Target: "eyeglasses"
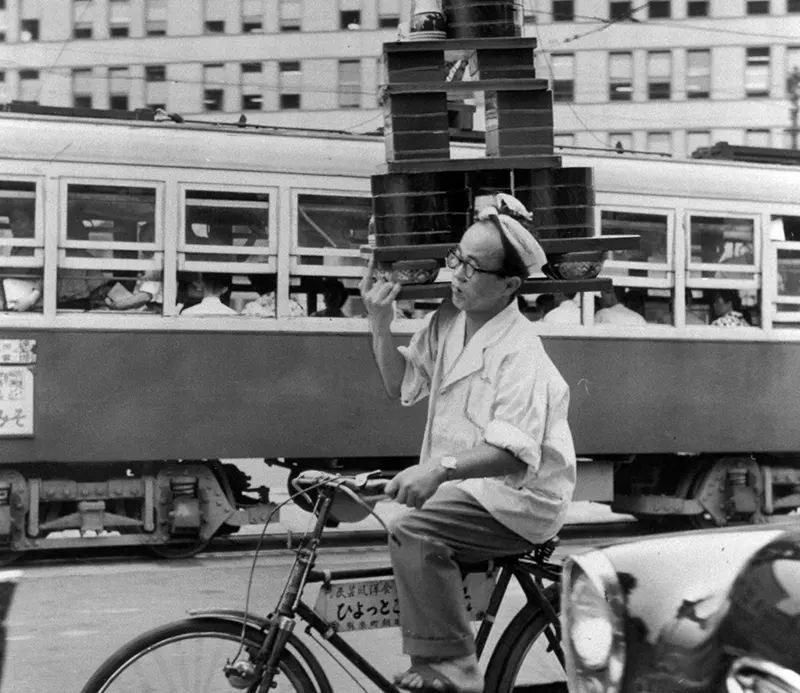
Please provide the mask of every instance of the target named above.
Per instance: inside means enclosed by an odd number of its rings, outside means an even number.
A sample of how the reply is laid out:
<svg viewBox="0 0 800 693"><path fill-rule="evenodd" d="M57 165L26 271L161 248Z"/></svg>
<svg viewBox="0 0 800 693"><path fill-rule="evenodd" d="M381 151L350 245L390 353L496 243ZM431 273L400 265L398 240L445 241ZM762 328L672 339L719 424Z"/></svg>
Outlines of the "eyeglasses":
<svg viewBox="0 0 800 693"><path fill-rule="evenodd" d="M471 261L463 257L459 249L455 247L448 252L446 259L446 265L452 270L457 270L460 266L464 266L464 275L466 279L472 278L476 272L486 274L492 274L500 277L505 276L503 272L499 270L488 270L480 268Z"/></svg>

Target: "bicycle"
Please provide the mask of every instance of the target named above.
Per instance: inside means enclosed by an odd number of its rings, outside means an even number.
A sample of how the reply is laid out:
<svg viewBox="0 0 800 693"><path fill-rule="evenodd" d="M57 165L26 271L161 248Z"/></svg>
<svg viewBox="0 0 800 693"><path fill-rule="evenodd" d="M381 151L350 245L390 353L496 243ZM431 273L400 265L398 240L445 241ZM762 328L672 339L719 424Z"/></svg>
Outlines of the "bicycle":
<svg viewBox="0 0 800 693"><path fill-rule="evenodd" d="M294 630L298 621L305 623L305 633L319 644L327 644L384 693L398 693L398 689L337 632L353 624L339 618L351 587L366 584L377 585L379 611L389 611L376 620L396 622L390 592L391 566L322 571L313 569L324 531L332 515L347 522L374 512L374 504L383 498L387 480L372 473L353 477L313 471L300 474L294 482L300 493L316 495L314 525L301 542L275 610L265 618L234 609L190 612L190 617L151 630L121 647L98 668L81 693L142 693L198 693L231 689L259 693L270 691L308 693L333 693L329 679L316 655ZM565 658L560 643L559 603L560 563L550 560L558 542L556 538L536 547L532 553L477 565L461 566L466 579L476 575L489 585L483 605L470 603L480 615L476 638L479 659L484 652L497 615L513 577L522 589L527 600L499 636L485 666L485 692L506 693L524 690L518 687L528 653L540 638L563 672ZM307 584L321 583L317 605L313 608L302 599Z"/></svg>

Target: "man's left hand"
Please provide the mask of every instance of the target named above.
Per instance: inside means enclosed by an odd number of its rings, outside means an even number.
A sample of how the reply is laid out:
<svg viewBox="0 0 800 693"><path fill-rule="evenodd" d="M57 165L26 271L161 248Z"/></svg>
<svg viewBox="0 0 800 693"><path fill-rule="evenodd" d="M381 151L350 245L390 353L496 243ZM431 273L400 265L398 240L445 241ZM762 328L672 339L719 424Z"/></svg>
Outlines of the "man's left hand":
<svg viewBox="0 0 800 693"><path fill-rule="evenodd" d="M410 507L421 508L426 501L434 494L446 477L445 469L435 465L424 465L417 464L403 470L390 481L386 488L386 494L397 502Z"/></svg>

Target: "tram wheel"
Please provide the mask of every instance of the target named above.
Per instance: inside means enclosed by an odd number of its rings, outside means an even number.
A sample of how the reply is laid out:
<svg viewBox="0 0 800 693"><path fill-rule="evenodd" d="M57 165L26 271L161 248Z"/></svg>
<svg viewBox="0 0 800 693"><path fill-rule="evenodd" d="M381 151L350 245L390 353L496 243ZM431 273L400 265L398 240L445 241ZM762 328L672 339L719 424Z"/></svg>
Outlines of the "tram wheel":
<svg viewBox="0 0 800 693"><path fill-rule="evenodd" d="M147 546L148 550L157 557L168 559L182 559L189 558L196 555L207 547L209 541L204 539L192 539L190 540L177 540L166 543Z"/></svg>

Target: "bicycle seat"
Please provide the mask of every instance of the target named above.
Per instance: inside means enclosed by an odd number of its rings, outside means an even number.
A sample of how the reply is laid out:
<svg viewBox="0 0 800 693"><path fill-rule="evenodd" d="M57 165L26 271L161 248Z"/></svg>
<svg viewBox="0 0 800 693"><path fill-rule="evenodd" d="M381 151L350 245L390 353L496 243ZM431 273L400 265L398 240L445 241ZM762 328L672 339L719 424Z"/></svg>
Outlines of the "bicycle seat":
<svg viewBox="0 0 800 693"><path fill-rule="evenodd" d="M530 552L515 554L477 562L463 563L459 563L461 569L463 574L482 572L487 572L494 567L505 567L525 558L530 558L538 562L546 561L553 554L559 543L559 538L556 536L540 544L534 545Z"/></svg>

